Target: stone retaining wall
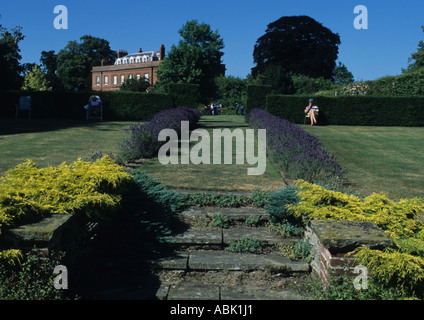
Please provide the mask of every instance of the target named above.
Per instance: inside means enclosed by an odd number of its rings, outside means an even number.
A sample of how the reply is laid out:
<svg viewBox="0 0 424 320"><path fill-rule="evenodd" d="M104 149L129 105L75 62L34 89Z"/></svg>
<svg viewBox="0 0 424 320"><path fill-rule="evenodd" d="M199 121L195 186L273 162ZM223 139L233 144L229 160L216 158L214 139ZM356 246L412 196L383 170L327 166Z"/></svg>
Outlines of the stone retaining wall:
<svg viewBox="0 0 424 320"><path fill-rule="evenodd" d="M348 257L347 254L352 251L361 246L366 246L375 249L383 249L394 244L389 236L380 229L374 224L370 222L336 221L334 220L311 220L306 230L306 235L312 247L312 257L311 266L314 273L319 276L325 286L329 286L331 281L334 277L345 276L357 276L358 274L353 272L356 265L352 256Z"/></svg>
<svg viewBox="0 0 424 320"><path fill-rule="evenodd" d="M55 214L50 216L28 224L20 225L12 229L6 230L1 234L0 241L0 247L7 248L19 249L23 251L33 251L42 256L48 256L51 252L70 251L75 250L85 243L92 236L97 224L84 221L75 215L67 214Z"/></svg>

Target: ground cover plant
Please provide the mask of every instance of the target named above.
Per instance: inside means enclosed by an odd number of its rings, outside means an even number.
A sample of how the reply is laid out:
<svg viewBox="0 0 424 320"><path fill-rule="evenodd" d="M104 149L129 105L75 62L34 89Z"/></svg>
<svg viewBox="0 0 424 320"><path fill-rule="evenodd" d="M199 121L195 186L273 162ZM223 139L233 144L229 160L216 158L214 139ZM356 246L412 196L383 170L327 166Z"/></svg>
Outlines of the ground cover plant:
<svg viewBox="0 0 424 320"><path fill-rule="evenodd" d="M55 289L54 284L54 268L62 263L62 257L58 255L43 259L42 267L40 267L40 259L34 254L30 252L24 255L20 254L19 262L10 268L0 268L0 300L52 300L63 299L63 295L64 291ZM77 297L70 297L74 299Z"/></svg>
<svg viewBox="0 0 424 320"><path fill-rule="evenodd" d="M267 145L268 153L273 161L278 167L284 176L290 180L301 179L311 182L337 186L342 184L346 174L346 170L337 163L335 156L328 153L325 147L318 138L308 133L299 126L288 121L277 117L261 109L253 109L248 113L247 118L248 123L255 129L267 129Z"/></svg>
<svg viewBox="0 0 424 320"><path fill-rule="evenodd" d="M264 207L268 198L270 191L265 191L258 189L254 189L251 193L247 194L224 194L226 193L208 194L201 191L182 195L186 204L192 206L204 207L205 206L228 207L254 206L259 207Z"/></svg>
<svg viewBox="0 0 424 320"><path fill-rule="evenodd" d="M162 111L156 114L147 122L133 124L130 128L130 133L128 138L122 145L122 152L121 156L123 160L132 160L142 158L151 158L156 156L161 146L165 142L158 141L158 137L161 130L166 129L171 129L180 132L181 125L181 121L190 121L190 126L194 126L196 122L200 119L200 112L196 109L181 107L179 107Z"/></svg>

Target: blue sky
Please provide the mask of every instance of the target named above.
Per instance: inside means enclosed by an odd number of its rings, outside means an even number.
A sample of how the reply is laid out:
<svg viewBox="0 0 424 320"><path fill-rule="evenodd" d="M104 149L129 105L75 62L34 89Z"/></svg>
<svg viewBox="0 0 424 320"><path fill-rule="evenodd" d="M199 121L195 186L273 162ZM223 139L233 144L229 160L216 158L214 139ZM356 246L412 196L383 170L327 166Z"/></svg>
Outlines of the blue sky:
<svg viewBox="0 0 424 320"><path fill-rule="evenodd" d="M253 48L257 39L265 33L267 25L283 16L308 15L340 35L339 60L344 63L353 74L356 80L371 80L388 75L397 75L407 66L410 55L417 50L418 42L424 39L424 34L421 28L424 23L424 1L420 0L395 1L391 0L298 0L294 1L282 0L176 0L147 1L71 0L20 0L10 1L2 0L0 7L0 23L9 29L15 26L22 25L25 39L21 44L22 62L39 62L41 51L53 50L57 52L72 40L78 40L82 36L87 34L108 40L113 50L123 49L132 53L141 48L146 51L158 50L162 43L168 50L179 41L178 29L188 20L195 19L209 24L221 34L225 44L223 61L227 68L227 75L245 77L253 66ZM53 23L56 16L53 12L56 5L65 5L68 9L68 30L55 30ZM356 5L365 5L368 10L368 30L358 30L354 28L353 21L357 15L353 11Z"/></svg>

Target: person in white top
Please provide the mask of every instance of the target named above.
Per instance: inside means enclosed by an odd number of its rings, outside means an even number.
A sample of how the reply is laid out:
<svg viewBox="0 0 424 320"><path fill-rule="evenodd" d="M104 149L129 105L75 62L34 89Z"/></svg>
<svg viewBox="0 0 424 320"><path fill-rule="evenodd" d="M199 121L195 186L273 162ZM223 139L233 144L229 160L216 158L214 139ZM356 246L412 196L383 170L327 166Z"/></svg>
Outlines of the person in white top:
<svg viewBox="0 0 424 320"><path fill-rule="evenodd" d="M316 119L318 112L318 107L313 105L314 100L312 99L309 100L309 105L307 106L305 110L305 114L308 114L311 122L311 126L313 126L315 124L317 124L317 120Z"/></svg>

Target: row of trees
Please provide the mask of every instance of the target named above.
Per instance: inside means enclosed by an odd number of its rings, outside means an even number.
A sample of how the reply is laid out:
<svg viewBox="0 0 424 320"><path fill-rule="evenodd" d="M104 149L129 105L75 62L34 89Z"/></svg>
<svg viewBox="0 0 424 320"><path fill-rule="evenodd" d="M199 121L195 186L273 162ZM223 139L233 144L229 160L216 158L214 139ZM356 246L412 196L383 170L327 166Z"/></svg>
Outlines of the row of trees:
<svg viewBox="0 0 424 320"><path fill-rule="evenodd" d="M165 60L161 63L158 73L158 82L151 91L165 91L168 84L173 83L199 84L202 96L208 99L225 96L230 100L242 99L248 84L266 84L272 86L274 93L302 94L331 89L335 86L345 86L354 82L353 76L342 62L338 62L338 48L341 42L340 36L308 16L295 16L293 17L282 17L268 25L265 34L258 39L253 49L253 59L255 66L245 79L230 77L218 77L223 54L224 42L217 30L212 30L210 25L193 20L186 22L178 32L181 38L178 44L172 46ZM83 36L77 41L69 41L67 45L57 53L53 51L41 51L40 64L21 64L19 42L23 40L22 27L17 27L9 31L0 25L0 71L2 75L0 83L4 89L61 90L91 90L91 68L102 63L113 64L116 58L116 52L112 50L107 40L87 35ZM412 55L405 73L424 67L424 42L420 41L417 52ZM133 80L122 85L122 90L145 91L149 84Z"/></svg>

